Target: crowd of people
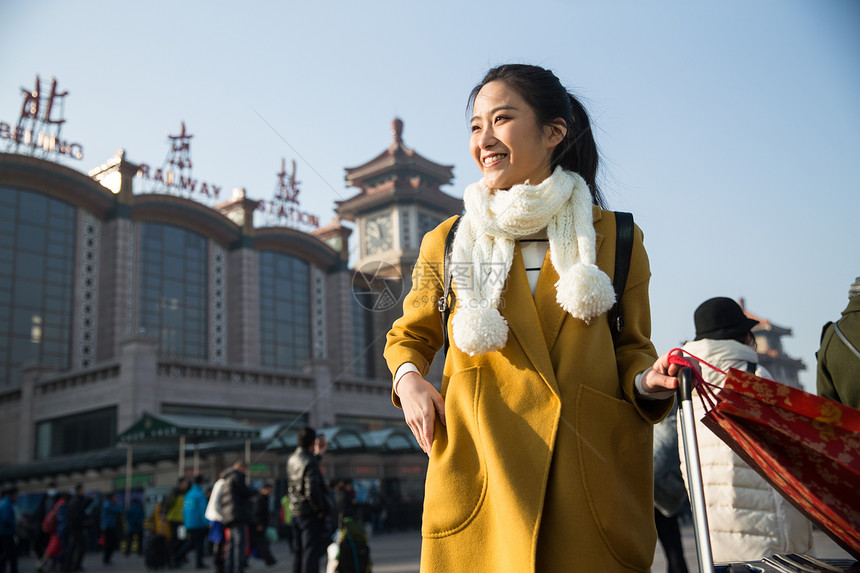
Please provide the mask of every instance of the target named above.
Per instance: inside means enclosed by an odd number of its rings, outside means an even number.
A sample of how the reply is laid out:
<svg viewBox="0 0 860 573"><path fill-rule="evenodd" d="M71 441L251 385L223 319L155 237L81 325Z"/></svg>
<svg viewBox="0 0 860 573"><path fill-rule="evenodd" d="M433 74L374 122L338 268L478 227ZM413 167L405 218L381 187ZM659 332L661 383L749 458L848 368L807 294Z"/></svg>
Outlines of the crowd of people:
<svg viewBox="0 0 860 573"><path fill-rule="evenodd" d="M293 555L293 572L317 572L324 557L332 571L369 571L369 549L364 527L357 521L359 510L351 480L340 479L328 484L323 477L318 462L327 449L326 440L309 427L299 431L298 446L288 460L288 489L279 500L273 500L274 484L266 482L255 488L248 484L248 466L244 460L238 460L211 483L199 475L191 479L180 477L167 495L160 497L148 512L139 497L130 498L128 508L121 505L115 493L87 492L82 484L77 485L73 493L59 492L53 484L41 498L30 520L39 524L23 552L36 556L36 573L76 573L84 570L85 555L98 551L104 565L110 566L119 550L127 557L133 554L143 558L147 569L213 569L218 573L243 573L252 559L260 559L267 570L279 563L271 551L270 542L285 538ZM15 509L18 491L10 487L0 501L0 571L17 573L21 524ZM348 548L350 564L362 561L365 566L360 568L336 568L341 555L340 540ZM366 505L368 518L378 513L374 504ZM345 531L348 538L338 538L338 530Z"/></svg>

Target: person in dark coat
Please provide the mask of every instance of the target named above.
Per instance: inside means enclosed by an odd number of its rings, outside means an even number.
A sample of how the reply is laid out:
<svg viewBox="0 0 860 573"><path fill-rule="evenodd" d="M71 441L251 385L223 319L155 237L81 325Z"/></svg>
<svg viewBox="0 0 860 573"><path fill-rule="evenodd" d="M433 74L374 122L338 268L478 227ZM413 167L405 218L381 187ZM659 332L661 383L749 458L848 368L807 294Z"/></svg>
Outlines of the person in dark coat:
<svg viewBox="0 0 860 573"><path fill-rule="evenodd" d="M85 551L85 529L87 521L87 516L86 512L89 502L85 496L85 489L81 483L75 486L75 493L69 503L66 513L66 526L67 542L65 548L63 560L63 572L70 573L82 570L82 564Z"/></svg>
<svg viewBox="0 0 860 573"><path fill-rule="evenodd" d="M270 515L269 502L273 487L271 483L265 483L259 491L255 495L253 499L253 525L250 532L251 549L257 553L260 558L262 558L267 566L273 566L278 562L272 554L266 532L270 521Z"/></svg>
<svg viewBox="0 0 860 573"><path fill-rule="evenodd" d="M333 488L334 494L335 504L337 512L337 526L339 527L343 524L344 518L356 518L356 499L355 492L352 486L352 480L347 479L338 481Z"/></svg>
<svg viewBox="0 0 860 573"><path fill-rule="evenodd" d="M294 533L294 573L317 573L320 559L324 553L325 519L330 510L328 496L328 488L321 473L318 456L325 452L325 440L318 441L314 428L306 427L299 431L298 446L287 461L288 490Z"/></svg>
<svg viewBox="0 0 860 573"><path fill-rule="evenodd" d="M251 502L254 491L246 485L247 465L244 461L238 460L233 465L231 471L226 474L224 478L225 482L221 489L220 497L222 521L224 528L228 533L227 552L224 564L224 573L243 573L246 561L245 553L246 545L246 530L252 523L253 519Z"/></svg>

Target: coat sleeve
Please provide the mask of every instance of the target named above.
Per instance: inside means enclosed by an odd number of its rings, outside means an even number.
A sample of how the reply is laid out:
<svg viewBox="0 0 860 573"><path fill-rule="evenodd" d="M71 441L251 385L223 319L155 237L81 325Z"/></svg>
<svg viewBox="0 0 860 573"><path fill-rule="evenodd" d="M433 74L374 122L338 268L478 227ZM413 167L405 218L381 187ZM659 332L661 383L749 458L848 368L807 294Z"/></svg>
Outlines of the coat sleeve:
<svg viewBox="0 0 860 573"><path fill-rule="evenodd" d="M831 375L827 366L827 360L826 358L829 346L835 332L832 323L828 323L827 327L823 329L820 346L817 355L816 387L818 395L838 402L842 401L837 391Z"/></svg>
<svg viewBox="0 0 860 573"><path fill-rule="evenodd" d="M670 411L674 402L674 397L662 400L647 399L637 395L634 385L636 376L654 364L658 356L651 340L651 323L649 289L651 272L648 258L644 245L644 234L637 224L634 230L634 240L628 277L622 297L621 314L624 325L616 346L616 363L624 397L635 406L644 419L655 423L664 418Z"/></svg>
<svg viewBox="0 0 860 573"><path fill-rule="evenodd" d="M402 364L409 362L415 365L423 376L426 376L434 357L443 344L443 336L441 320L437 305L443 291L442 275L445 240L456 217L452 217L425 235L421 245L419 255L412 273L412 287L404 300L402 316L396 320L388 333L384 355L392 376ZM400 408L400 400L392 391L392 400L396 406Z"/></svg>
<svg viewBox="0 0 860 573"><path fill-rule="evenodd" d="M318 465L314 464L307 464L303 478L305 491L308 492L309 499L311 504L318 513L327 513L331 510L327 496L327 487Z"/></svg>

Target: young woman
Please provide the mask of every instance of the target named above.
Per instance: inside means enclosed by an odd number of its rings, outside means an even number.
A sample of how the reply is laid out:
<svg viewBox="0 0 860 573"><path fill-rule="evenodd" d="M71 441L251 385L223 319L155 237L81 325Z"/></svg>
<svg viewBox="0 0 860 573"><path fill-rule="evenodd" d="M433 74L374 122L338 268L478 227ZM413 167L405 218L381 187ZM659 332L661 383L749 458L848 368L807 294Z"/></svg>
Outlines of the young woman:
<svg viewBox="0 0 860 573"><path fill-rule="evenodd" d="M385 357L394 377L393 399L429 458L423 516L422 571L516 572L533 571L648 571L657 543L653 514L652 425L671 409L676 367L657 355L650 340L649 267L641 231L636 228L622 311L624 329L614 344L606 313L614 303L615 215L603 209L595 178L599 160L586 111L550 71L535 66L507 65L491 69L471 95L471 153L484 177L464 191L465 211L453 240L452 262L455 308L447 325L451 346L446 356L440 394L424 377L444 338L436 300L443 294L442 265L445 241L456 216L425 235L402 316L388 333Z"/></svg>

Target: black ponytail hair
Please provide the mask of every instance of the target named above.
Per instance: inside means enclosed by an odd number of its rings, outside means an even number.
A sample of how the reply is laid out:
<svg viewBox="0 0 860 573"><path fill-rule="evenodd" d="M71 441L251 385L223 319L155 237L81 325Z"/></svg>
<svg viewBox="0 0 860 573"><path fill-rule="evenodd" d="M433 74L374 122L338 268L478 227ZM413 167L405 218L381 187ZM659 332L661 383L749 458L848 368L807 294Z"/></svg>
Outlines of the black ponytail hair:
<svg viewBox="0 0 860 573"><path fill-rule="evenodd" d="M474 105L475 98L484 86L493 81L501 81L517 91L533 110L540 126L551 125L557 118L563 118L568 129L563 140L553 151L550 168L552 172L559 165L564 169L578 173L588 184L594 204L605 208L605 200L596 183L599 156L596 143L594 139L588 114L581 102L565 88L552 72L538 66L522 64L505 64L490 69L479 84L474 87L470 94L468 102L469 116Z"/></svg>

